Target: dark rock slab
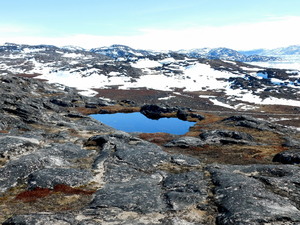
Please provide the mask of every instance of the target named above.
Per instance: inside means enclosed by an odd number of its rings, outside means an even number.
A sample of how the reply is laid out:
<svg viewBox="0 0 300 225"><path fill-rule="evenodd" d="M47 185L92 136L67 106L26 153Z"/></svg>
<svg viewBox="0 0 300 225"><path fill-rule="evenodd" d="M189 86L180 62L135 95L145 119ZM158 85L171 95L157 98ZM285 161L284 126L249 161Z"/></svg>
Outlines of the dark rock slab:
<svg viewBox="0 0 300 225"><path fill-rule="evenodd" d="M147 178L149 179L139 179L121 183L111 183L107 184L101 189L96 192L94 200L91 202L90 207L93 208L103 208L115 207L120 208L124 210L145 213L157 212L161 212L166 210L166 205L164 201L162 196L163 192L159 184L159 180L155 179Z"/></svg>
<svg viewBox="0 0 300 225"><path fill-rule="evenodd" d="M182 109L178 109L177 114L177 118L182 120L186 120L189 118L187 117L195 118L201 121L201 120L205 119L205 117L199 114L187 111Z"/></svg>
<svg viewBox="0 0 300 225"><path fill-rule="evenodd" d="M202 120L206 119L205 118L204 116L196 113L189 113L189 116L192 118L196 118L201 121Z"/></svg>
<svg viewBox="0 0 300 225"><path fill-rule="evenodd" d="M184 120L188 120L187 119L189 115L189 113L187 111L180 109L176 112L178 113L176 114L178 119L186 121Z"/></svg>
<svg viewBox="0 0 300 225"><path fill-rule="evenodd" d="M274 162L279 162L285 164L299 164L300 162L300 148L296 149L293 149L282 152L279 153L274 156L273 161Z"/></svg>
<svg viewBox="0 0 300 225"><path fill-rule="evenodd" d="M283 194L283 191L292 193L293 189L288 189L289 185L299 179L299 168L290 166L263 165L235 166L215 165L207 168L211 174L213 182L215 185L215 196L219 209L219 214L217 218L217 224L231 225L238 224L294 224L300 223L300 212L297 207L299 203L299 199L295 203L295 199L289 198ZM289 184L282 185L287 182ZM297 195L299 198L299 190ZM270 182L271 179L274 183Z"/></svg>
<svg viewBox="0 0 300 225"><path fill-rule="evenodd" d="M29 188L32 189L37 188L35 187L48 188L53 189L56 185L60 184L64 184L70 186L78 186L85 185L92 179L93 175L90 171L80 169L66 168L47 168L40 170L33 173L29 175L28 180Z"/></svg>
<svg viewBox="0 0 300 225"><path fill-rule="evenodd" d="M207 144L247 144L254 143L254 138L249 134L242 132L227 130L214 130L210 131L204 132L200 134L200 138Z"/></svg>

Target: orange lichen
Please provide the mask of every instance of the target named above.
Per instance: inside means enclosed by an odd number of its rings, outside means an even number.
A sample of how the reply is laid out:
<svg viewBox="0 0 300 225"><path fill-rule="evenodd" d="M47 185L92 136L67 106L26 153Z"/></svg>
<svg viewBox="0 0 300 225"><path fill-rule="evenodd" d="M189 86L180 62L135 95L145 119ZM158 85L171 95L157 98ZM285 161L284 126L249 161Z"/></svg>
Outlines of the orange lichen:
<svg viewBox="0 0 300 225"><path fill-rule="evenodd" d="M53 192L50 189L46 188L40 188L38 187L32 190L29 190L22 192L16 196L16 200L20 200L24 202L33 202L40 198L46 197L47 196L51 194Z"/></svg>
<svg viewBox="0 0 300 225"><path fill-rule="evenodd" d="M67 185L63 184L59 184L55 186L53 190L46 188L42 188L38 187L32 190L27 190L22 192L17 195L15 199L18 200L20 200L24 202L34 202L40 198L43 198L55 193L61 193L69 195L74 195L72 194L81 195L91 195L96 192L92 190L84 190L77 188L73 188Z"/></svg>

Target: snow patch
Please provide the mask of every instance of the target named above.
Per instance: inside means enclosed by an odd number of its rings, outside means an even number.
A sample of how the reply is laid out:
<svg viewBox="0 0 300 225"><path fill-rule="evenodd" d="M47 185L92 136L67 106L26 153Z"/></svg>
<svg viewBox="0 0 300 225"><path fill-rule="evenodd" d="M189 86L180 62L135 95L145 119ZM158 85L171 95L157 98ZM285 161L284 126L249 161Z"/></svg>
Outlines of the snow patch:
<svg viewBox="0 0 300 225"><path fill-rule="evenodd" d="M140 60L134 63L131 63L132 67L139 68L150 68L161 67L161 64L159 62L147 59L142 59L144 60Z"/></svg>
<svg viewBox="0 0 300 225"><path fill-rule="evenodd" d="M158 100L168 100L177 96L170 96L166 97L158 98Z"/></svg>

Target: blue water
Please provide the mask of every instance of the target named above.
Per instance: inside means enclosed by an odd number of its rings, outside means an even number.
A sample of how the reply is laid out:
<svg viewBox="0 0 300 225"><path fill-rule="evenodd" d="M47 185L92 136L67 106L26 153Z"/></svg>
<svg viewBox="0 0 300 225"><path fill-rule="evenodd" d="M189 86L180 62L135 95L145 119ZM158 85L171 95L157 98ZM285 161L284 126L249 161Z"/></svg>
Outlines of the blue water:
<svg viewBox="0 0 300 225"><path fill-rule="evenodd" d="M183 121L176 118L162 118L158 120L153 120L146 117L142 114L138 112L134 113L127 113L105 114L92 114L91 117L96 119L101 122L114 128L120 130L127 132L133 132L154 133L161 132L179 135L184 134L190 130L188 129L196 123L194 122Z"/></svg>
<svg viewBox="0 0 300 225"><path fill-rule="evenodd" d="M268 74L264 72L257 72L257 76L260 77L264 79L268 79Z"/></svg>

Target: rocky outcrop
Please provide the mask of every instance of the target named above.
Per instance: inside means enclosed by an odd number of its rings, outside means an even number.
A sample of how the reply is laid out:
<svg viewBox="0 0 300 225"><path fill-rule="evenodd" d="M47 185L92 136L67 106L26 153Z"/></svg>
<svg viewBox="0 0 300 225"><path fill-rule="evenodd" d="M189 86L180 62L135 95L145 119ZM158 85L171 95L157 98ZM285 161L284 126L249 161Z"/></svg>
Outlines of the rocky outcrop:
<svg viewBox="0 0 300 225"><path fill-rule="evenodd" d="M224 123L225 122L234 126L238 126L248 128L256 129L262 131L269 131L285 133L289 133L289 132L293 133L294 131L283 126L268 122L268 121L260 119L257 119L251 116L243 116L237 115L239 116L234 116L224 119Z"/></svg>
<svg viewBox="0 0 300 225"><path fill-rule="evenodd" d="M273 165L236 165L206 164L204 159L187 155L185 151L196 149L194 153L205 151L208 145L218 150L229 146L233 151L236 146L242 146L246 150L250 148L260 148L259 140L250 131L280 132L287 138L290 131L266 122L246 117L235 117L219 122L229 125L229 129L213 128L203 129L201 135L196 137L178 136L163 147L146 141L127 133L116 130L80 113L86 109L99 109L112 103L101 99L84 97L78 94L74 89L46 83L36 80L7 76L0 76L0 124L0 222L4 224L73 224L77 225L92 224L205 224L209 225L246 224L300 224L300 191L298 183L300 171L298 166L277 164ZM179 107L169 108L150 106L143 109L151 114L155 108L155 116L168 112L183 118L193 116L189 110L179 111ZM281 158L295 158L284 155L291 152L281 152ZM178 154L176 147L183 148Z"/></svg>
<svg viewBox="0 0 300 225"><path fill-rule="evenodd" d="M172 107L168 106L151 104L151 105L146 104L141 107L140 112L150 119L159 119L163 117L170 117L170 114L175 114L172 116L176 116L178 119L183 120L188 120L188 117L197 119L200 121L204 119L204 116L201 115L196 113L191 112L191 110L189 109L177 107Z"/></svg>
<svg viewBox="0 0 300 225"><path fill-rule="evenodd" d="M185 155L166 153L158 146L132 136L124 132L117 131L87 116L80 114L77 109L88 108L92 105L97 108L111 103L99 99L83 97L72 88L62 88L36 80L7 76L0 77L1 87L1 99L3 103L0 107L1 116L0 149L1 160L0 175L0 192L1 196L11 195L15 191L13 199L4 197L5 201L0 204L0 211L5 213L0 216L0 220L6 224L43 224L47 223L56 224L101 224L105 223L128 224L144 224L189 223L190 219L185 214L191 209L193 215L201 214L201 210L197 209L197 205L207 205L206 200L208 196L208 183L199 160ZM191 224L205 222L211 214L204 212L203 216L192 219ZM8 218L13 212L17 212L15 216Z"/></svg>

